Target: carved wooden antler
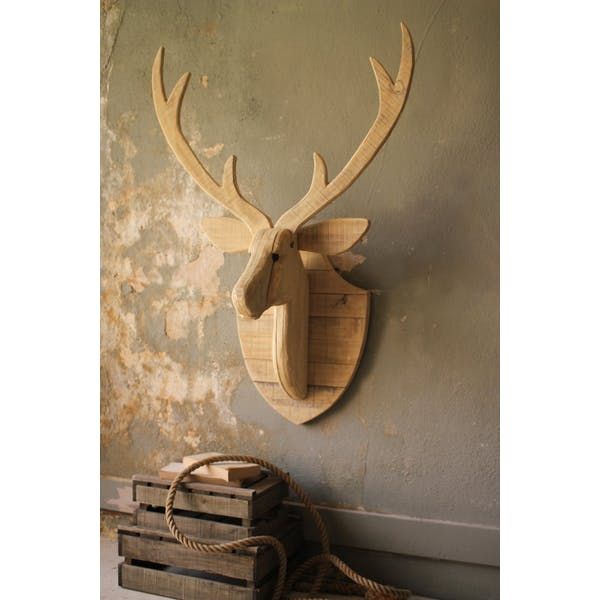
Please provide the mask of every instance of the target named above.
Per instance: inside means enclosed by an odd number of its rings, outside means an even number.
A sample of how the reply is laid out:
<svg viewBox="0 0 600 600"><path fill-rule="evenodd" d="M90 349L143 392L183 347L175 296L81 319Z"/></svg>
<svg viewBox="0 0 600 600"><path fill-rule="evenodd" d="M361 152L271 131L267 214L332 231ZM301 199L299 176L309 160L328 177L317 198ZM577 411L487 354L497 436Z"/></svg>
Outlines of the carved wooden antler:
<svg viewBox="0 0 600 600"><path fill-rule="evenodd" d="M181 130L180 119L180 111L183 98L190 76L189 72L182 75L175 85L168 99L165 94L162 73L165 48L161 47L158 51L154 61L152 73L152 88L155 110L164 135L169 145L181 164L204 191L245 223L252 233L262 229L272 227L270 219L256 207L243 198L237 187L235 175L235 157L230 155L224 166L222 186L218 184L205 169L194 153Z"/></svg>
<svg viewBox="0 0 600 600"><path fill-rule="evenodd" d="M412 41L408 29L401 22L402 40L402 51L400 67L394 83L383 66L374 57L370 58L379 91L379 109L375 121L356 151L342 170L331 182L327 185L327 169L323 158L317 153L313 153L314 167L312 182L308 193L295 205L283 214L277 222L276 226L294 231L343 193L357 178L372 160L391 132L398 119L406 100L413 68L413 50Z"/></svg>

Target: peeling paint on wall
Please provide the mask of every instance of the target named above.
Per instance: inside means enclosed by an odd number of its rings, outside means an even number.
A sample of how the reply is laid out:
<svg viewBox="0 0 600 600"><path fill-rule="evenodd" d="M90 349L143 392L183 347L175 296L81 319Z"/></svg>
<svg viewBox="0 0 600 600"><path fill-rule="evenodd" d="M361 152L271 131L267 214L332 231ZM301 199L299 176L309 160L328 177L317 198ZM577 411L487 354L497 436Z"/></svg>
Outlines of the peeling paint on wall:
<svg viewBox="0 0 600 600"><path fill-rule="evenodd" d="M210 147L204 148L202 150L202 154L207 158L211 158L220 154L224 147L224 143L218 143Z"/></svg>
<svg viewBox="0 0 600 600"><path fill-rule="evenodd" d="M237 434L237 421L229 406L232 396L244 373L242 364L209 361L204 336L204 321L229 302L227 290L221 290L219 271L224 262L223 253L210 244L198 226L201 216L215 213L216 208L210 201L198 202L198 190L175 162L142 183L137 182L133 160L139 152L129 132L138 117L135 111L127 111L110 120L108 101L112 51L124 14L118 2L104 2L103 49L109 54L102 77L101 118L103 179L102 194L102 275L101 354L102 374L101 430L103 453L103 470L119 475L132 464L152 470L173 459L173 445L186 451L196 451L202 445ZM128 461L115 454L133 454L141 442L147 453ZM215 156L223 149L223 143L204 150L205 155ZM202 417L211 419L211 432L209 436L201 427ZM149 434L151 442L138 438Z"/></svg>

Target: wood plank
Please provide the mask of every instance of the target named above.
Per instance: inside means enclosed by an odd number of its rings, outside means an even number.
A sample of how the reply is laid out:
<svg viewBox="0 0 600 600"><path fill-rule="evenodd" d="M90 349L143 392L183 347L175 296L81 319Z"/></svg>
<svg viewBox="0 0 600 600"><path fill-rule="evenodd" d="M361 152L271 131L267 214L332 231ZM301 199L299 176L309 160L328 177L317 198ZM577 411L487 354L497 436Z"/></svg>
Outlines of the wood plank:
<svg viewBox="0 0 600 600"><path fill-rule="evenodd" d="M255 384L265 399L284 417L293 422L298 424L306 422L314 418L328 409L340 396L345 388L308 386L308 396L301 404L287 397L278 384L255 382Z"/></svg>
<svg viewBox="0 0 600 600"><path fill-rule="evenodd" d="M210 580L180 572L120 563L119 568L119 584L124 588L152 594L165 596L179 600L190 600L196 598L204 598L234 600L266 600L270 597L273 587L273 581L266 582L258 588L250 587L250 588L214 580Z"/></svg>
<svg viewBox="0 0 600 600"><path fill-rule="evenodd" d="M209 477L228 482L238 482L246 479L255 478L262 473L259 465L240 462L219 462L202 466L194 470L190 475L196 475ZM189 455L183 457L183 466L187 467L193 463L204 459L217 457L224 455L222 453L208 452Z"/></svg>
<svg viewBox="0 0 600 600"><path fill-rule="evenodd" d="M310 356L311 362L320 363L324 363L357 366L358 359L362 348L363 339L358 339L349 340L347 344L341 343L324 343L323 340L312 338L309 342Z"/></svg>
<svg viewBox="0 0 600 600"><path fill-rule="evenodd" d="M326 317L310 317L309 322L309 340L327 341L332 344L357 345L360 347L365 326L365 318L341 318L330 316Z"/></svg>
<svg viewBox="0 0 600 600"><path fill-rule="evenodd" d="M242 499L178 491L175 497L174 508L183 510L187 510L210 514L228 516L240 518L251 518L251 504L247 501ZM168 490L162 487L138 485L136 490L137 500L142 503L157 506L165 506Z"/></svg>
<svg viewBox="0 0 600 600"><path fill-rule="evenodd" d="M243 554L215 554L201 553L187 548L175 541L169 541L124 533L119 533L119 554L127 558L200 571L205 571L248 581L255 581L257 555Z"/></svg>
<svg viewBox="0 0 600 600"><path fill-rule="evenodd" d="M248 526L216 521L205 518L201 518L188 515L174 514L175 522L180 530L187 535L202 540L215 542L226 541L234 541L257 535L276 535L281 532L288 520L288 511L281 507L273 517L269 519L259 520ZM134 512L134 523L142 528L164 531L168 531L164 511L159 512L141 508Z"/></svg>
<svg viewBox="0 0 600 600"><path fill-rule="evenodd" d="M343 387L351 376L355 365L319 363L309 363L308 384L314 386ZM245 362L252 380L261 382L272 383L278 383L278 381L271 360L259 359L246 359Z"/></svg>
<svg viewBox="0 0 600 600"><path fill-rule="evenodd" d="M144 538L145 539L154 539L160 541L165 541L178 543L176 539L169 530L155 529L142 527L138 525L120 525L117 530L118 534L127 535ZM234 554L247 555L253 556L267 551L269 547L263 546L255 546L253 547L247 547L236 550ZM223 542L217 541L213 543L221 543Z"/></svg>
<svg viewBox="0 0 600 600"><path fill-rule="evenodd" d="M211 485L223 486L228 488L233 487L245 487L265 476L261 473L254 477L238 480L226 481L226 480L197 474L194 472L184 478L182 482L186 484L191 483L203 483ZM172 462L160 469L159 474L159 478L165 481L172 482L184 468L184 463L180 462Z"/></svg>
<svg viewBox="0 0 600 600"><path fill-rule="evenodd" d="M225 523L175 514L175 522L180 530L185 534L192 537L208 541L232 541L242 539L249 536L251 528L233 524ZM143 509L137 509L134 515L134 523L140 527L155 530L168 531L164 512L159 512Z"/></svg>
<svg viewBox="0 0 600 600"><path fill-rule="evenodd" d="M363 345L363 339L352 339L348 340L348 344L338 343L324 343L324 339L309 338L309 363L317 363L347 365L356 366L357 360L361 352ZM242 346L242 353L245 359L264 360L271 360L271 349L268 342L264 340L260 344L255 342L259 339L258 337L250 347ZM354 372L353 368L345 372Z"/></svg>
<svg viewBox="0 0 600 600"><path fill-rule="evenodd" d="M309 297L309 313L311 317L324 317L328 316L365 318L369 297L369 293L361 294L329 294L311 293Z"/></svg>
<svg viewBox="0 0 600 600"><path fill-rule="evenodd" d="M357 337L361 335L364 329L365 313L358 317L351 317L347 316L339 317L332 314L309 317L309 339L325 338L343 341L350 337ZM272 352L271 346L272 342L273 326L271 320L262 318L256 321L240 320L240 332L244 337L244 348L248 348L249 355L253 353L253 348L255 344ZM366 303L362 303L364 308Z"/></svg>
<svg viewBox="0 0 600 600"><path fill-rule="evenodd" d="M272 534L278 538L286 549L286 552L288 556L294 553L298 548L302 540L302 521L298 518L291 517L285 512L285 518L279 520L277 524L277 530L272 529ZM124 536L141 537L147 539L154 539L160 541L168 541L179 544L168 528L162 529L147 528L139 525L120 525L118 528L118 534ZM273 560L276 560L276 554L273 548L268 545L261 545L257 546L251 546L235 550L234 555L242 555L257 556L262 560L264 554L273 553ZM211 543L223 543L230 540L211 540ZM192 539L199 541L203 541L193 535ZM166 528L166 523L163 517L163 521ZM276 525L275 520L271 524Z"/></svg>

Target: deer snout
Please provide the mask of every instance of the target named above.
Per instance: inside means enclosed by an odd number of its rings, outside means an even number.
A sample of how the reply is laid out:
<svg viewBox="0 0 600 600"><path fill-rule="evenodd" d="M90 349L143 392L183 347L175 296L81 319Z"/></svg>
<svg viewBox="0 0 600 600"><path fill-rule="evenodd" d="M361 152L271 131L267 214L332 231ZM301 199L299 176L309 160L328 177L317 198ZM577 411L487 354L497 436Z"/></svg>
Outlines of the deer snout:
<svg viewBox="0 0 600 600"><path fill-rule="evenodd" d="M263 293L259 286L254 286L242 287L237 283L232 292L232 301L235 309L240 316L253 319L258 319L266 309L265 303L266 295L266 291Z"/></svg>
<svg viewBox="0 0 600 600"><path fill-rule="evenodd" d="M260 318L264 312L268 307L268 292L271 275L271 269L272 263L270 253L268 256L262 257L251 256L250 261L240 278L232 290L232 301L236 310L239 315L247 318L256 319Z"/></svg>

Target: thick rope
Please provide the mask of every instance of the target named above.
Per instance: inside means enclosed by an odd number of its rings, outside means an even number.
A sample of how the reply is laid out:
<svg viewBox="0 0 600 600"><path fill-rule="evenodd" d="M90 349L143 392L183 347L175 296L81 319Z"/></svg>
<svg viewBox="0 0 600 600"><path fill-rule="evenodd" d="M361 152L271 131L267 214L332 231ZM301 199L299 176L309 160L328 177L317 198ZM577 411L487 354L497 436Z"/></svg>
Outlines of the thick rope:
<svg viewBox="0 0 600 600"><path fill-rule="evenodd" d="M279 569L272 599L279 600L292 589L293 585L311 569L317 567L318 571L309 596L305 596L305 600L324 600L315 596L322 584L328 565L332 564L356 584L367 591L365 598L375 600L393 599L406 600L411 596L411 591L404 589L398 589L378 583L358 574L339 558L330 553L330 543L328 533L320 514L308 496L296 481L288 474L272 463L259 458L243 455L222 455L199 460L184 468L171 483L165 505L165 518L172 535L184 546L193 550L204 553L231 553L242 548L268 545L274 548L279 560ZM313 518L321 541L322 553L311 557L298 568L286 583L287 565L287 557L285 549L281 542L273 536L253 536L237 541L215 544L205 544L187 537L177 527L173 514L174 504L177 488L183 479L198 468L216 462L231 462L256 463L283 480L302 502Z"/></svg>

